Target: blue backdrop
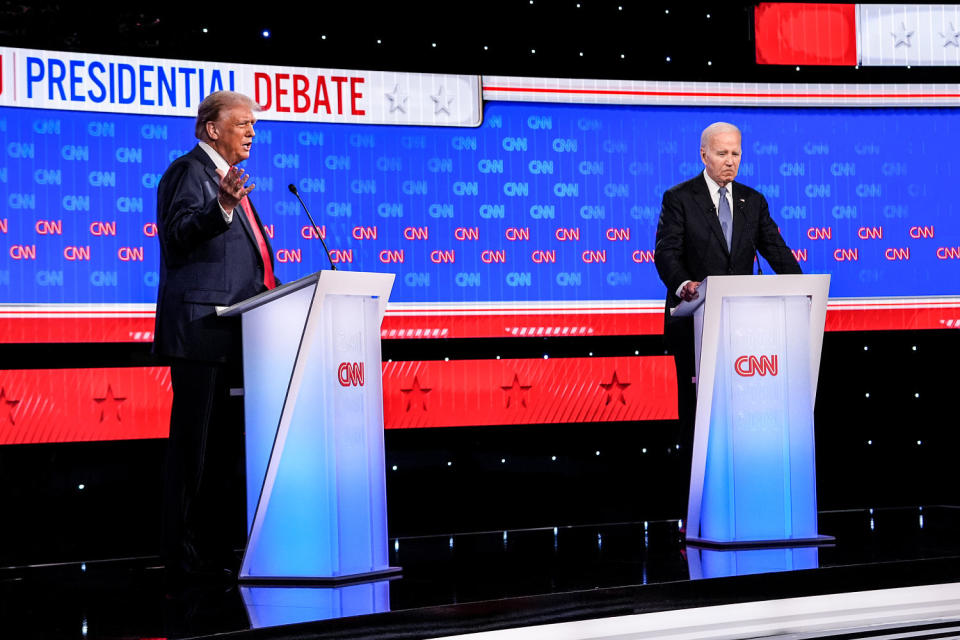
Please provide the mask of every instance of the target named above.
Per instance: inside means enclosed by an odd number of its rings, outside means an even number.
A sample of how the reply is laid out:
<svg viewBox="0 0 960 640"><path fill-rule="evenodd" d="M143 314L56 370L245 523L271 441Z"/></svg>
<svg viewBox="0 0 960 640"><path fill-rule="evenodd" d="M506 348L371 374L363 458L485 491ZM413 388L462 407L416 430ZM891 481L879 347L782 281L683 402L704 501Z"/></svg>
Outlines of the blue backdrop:
<svg viewBox="0 0 960 640"><path fill-rule="evenodd" d="M739 180L764 193L789 245L798 252L805 272L833 274L831 296L862 297L954 294L960 223L952 213L957 191L953 170L960 113L957 109L898 109L715 108L486 103L483 126L469 129L260 122L248 168L257 186L252 196L265 224L272 228L279 277L286 281L327 266L322 251L287 183L296 184L345 269L397 272L393 302L663 299L664 291L651 262L662 191L702 170L698 151L700 130L713 121L738 123L745 135ZM0 244L0 302L148 303L155 301L159 252L154 229L156 185L169 161L193 147L193 120L182 118L0 108Z"/></svg>

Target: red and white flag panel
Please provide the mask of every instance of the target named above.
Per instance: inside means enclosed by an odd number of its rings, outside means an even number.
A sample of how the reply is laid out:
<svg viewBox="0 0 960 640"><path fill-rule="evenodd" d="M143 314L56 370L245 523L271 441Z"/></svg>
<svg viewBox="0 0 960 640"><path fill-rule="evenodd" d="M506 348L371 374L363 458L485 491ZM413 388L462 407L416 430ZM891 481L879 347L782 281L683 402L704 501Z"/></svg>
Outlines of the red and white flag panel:
<svg viewBox="0 0 960 640"><path fill-rule="evenodd" d="M960 66L960 5L878 4L760 3L755 9L756 56L758 64L862 66Z"/></svg>

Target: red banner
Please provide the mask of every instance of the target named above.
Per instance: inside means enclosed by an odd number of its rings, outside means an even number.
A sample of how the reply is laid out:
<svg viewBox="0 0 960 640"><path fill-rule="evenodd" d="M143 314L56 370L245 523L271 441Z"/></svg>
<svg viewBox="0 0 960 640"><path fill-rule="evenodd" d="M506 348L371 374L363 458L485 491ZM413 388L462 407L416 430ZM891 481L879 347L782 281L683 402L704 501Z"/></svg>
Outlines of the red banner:
<svg viewBox="0 0 960 640"><path fill-rule="evenodd" d="M676 391L673 361L667 356L388 362L383 364L386 429L465 426L659 420L676 419ZM169 370L163 367L0 370L0 444L86 441L167 437L171 396ZM388 314L383 323L383 338L545 337L658 334L662 328L662 313L649 310L627 312L493 313L489 315ZM825 330L846 331L960 328L960 302L954 300L880 299L830 302ZM151 341L153 318L151 313L136 317L0 317L0 342L17 343Z"/></svg>
<svg viewBox="0 0 960 640"><path fill-rule="evenodd" d="M855 66L857 61L856 4L778 3L761 3L755 9L755 27L757 64L792 65L822 65Z"/></svg>
<svg viewBox="0 0 960 640"><path fill-rule="evenodd" d="M618 357L397 362L383 363L385 428L439 427L549 423L667 420L676 418L676 387L672 357ZM167 437L172 394L168 369L163 367L131 368L0 370L0 444L16 444L157 438Z"/></svg>
<svg viewBox="0 0 960 640"><path fill-rule="evenodd" d="M0 370L0 444L15 444L159 438L167 437L172 394L168 367L139 367L128 368Z"/></svg>
<svg viewBox="0 0 960 640"><path fill-rule="evenodd" d="M660 420L677 419L676 377L672 356L635 357L610 357L394 362L384 364L384 408L386 429L401 428Z"/></svg>

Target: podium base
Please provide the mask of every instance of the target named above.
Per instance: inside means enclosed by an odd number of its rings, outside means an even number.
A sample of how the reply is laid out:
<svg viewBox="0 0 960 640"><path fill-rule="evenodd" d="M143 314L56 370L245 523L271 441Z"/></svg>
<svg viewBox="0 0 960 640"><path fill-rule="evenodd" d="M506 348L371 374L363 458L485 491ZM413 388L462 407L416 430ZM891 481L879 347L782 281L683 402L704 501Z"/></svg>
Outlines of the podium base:
<svg viewBox="0 0 960 640"><path fill-rule="evenodd" d="M381 570L337 576L297 577L255 576L240 576L237 581L242 584L281 585L328 586L344 586L344 585L393 579L399 577L402 572L402 567L388 567Z"/></svg>
<svg viewBox="0 0 960 640"><path fill-rule="evenodd" d="M800 538L735 541L722 541L693 537L687 537L685 542L688 546L704 548L725 550L744 549L784 548L795 547L820 546L832 546L836 540L835 536L819 535L811 538Z"/></svg>

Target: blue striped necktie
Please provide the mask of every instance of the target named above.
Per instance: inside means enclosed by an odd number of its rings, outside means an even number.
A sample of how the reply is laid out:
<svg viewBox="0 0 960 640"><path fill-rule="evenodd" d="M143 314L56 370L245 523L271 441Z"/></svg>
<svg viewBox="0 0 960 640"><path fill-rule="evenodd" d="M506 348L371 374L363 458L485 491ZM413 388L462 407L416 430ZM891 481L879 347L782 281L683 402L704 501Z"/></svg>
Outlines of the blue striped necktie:
<svg viewBox="0 0 960 640"><path fill-rule="evenodd" d="M726 196L727 191L725 187L720 187L719 192L718 215L719 219L727 245L728 251L731 249L732 231L732 214L729 203Z"/></svg>

